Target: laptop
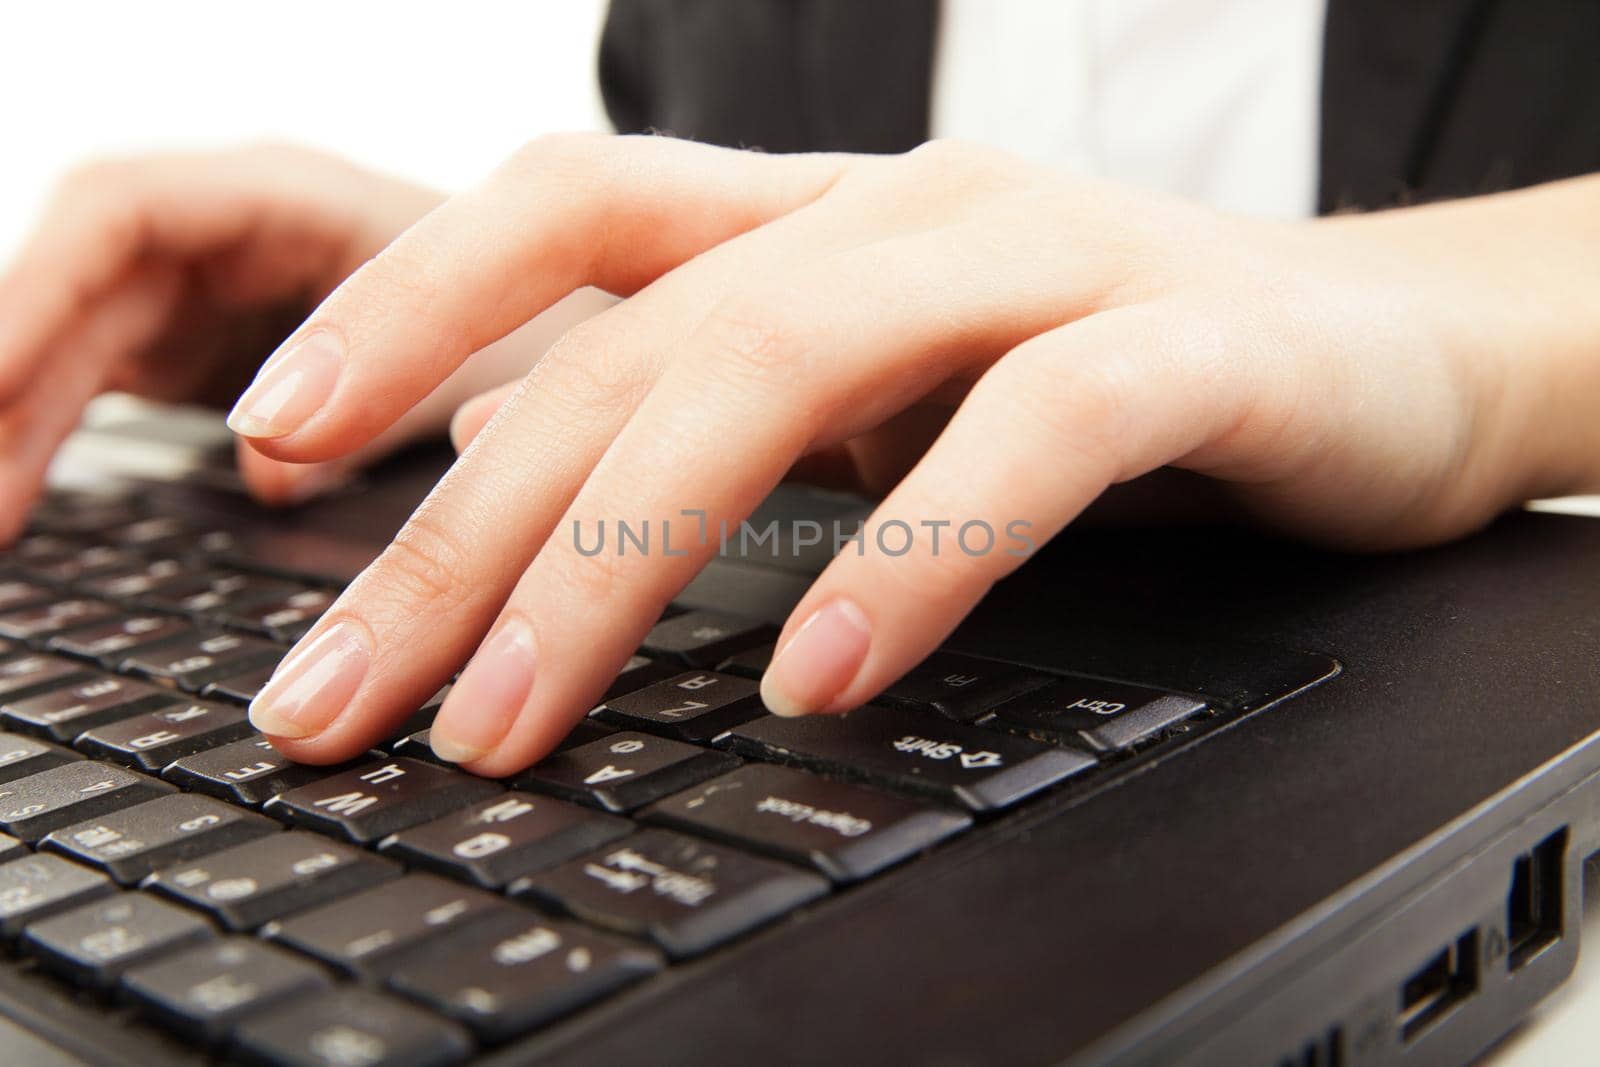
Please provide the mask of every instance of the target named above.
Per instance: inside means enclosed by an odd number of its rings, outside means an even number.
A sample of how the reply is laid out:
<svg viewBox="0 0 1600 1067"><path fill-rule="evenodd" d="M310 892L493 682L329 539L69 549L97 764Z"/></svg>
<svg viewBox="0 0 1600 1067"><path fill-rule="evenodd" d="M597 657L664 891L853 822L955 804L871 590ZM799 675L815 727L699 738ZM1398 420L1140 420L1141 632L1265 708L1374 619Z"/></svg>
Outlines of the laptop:
<svg viewBox="0 0 1600 1067"><path fill-rule="evenodd" d="M1221 526L1069 531L998 587L939 653L873 704L840 719L776 720L753 697L775 631L825 557L781 537L718 558L682 593L599 706L552 757L507 781L485 781L433 761L425 741L433 702L366 758L332 769L292 766L251 731L243 710L285 649L398 526L449 459L426 449L399 457L345 493L287 514L256 510L229 480L226 439L212 418L105 408L70 445L25 538L0 559L0 939L0 1058L7 1064L812 1064L1157 1064L1307 1067L1466 1063L1493 1044L1571 973L1578 949L1582 863L1600 834L1600 522L1521 512L1456 545L1391 556L1338 556ZM788 488L763 507L758 523L849 522L863 501Z"/></svg>

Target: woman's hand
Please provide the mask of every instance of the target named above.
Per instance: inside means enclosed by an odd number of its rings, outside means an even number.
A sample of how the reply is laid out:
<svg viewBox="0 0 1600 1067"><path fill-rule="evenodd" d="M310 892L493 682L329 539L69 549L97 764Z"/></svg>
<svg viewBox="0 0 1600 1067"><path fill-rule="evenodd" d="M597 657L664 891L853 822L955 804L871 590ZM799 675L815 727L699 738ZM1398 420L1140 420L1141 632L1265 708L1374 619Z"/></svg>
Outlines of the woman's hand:
<svg viewBox="0 0 1600 1067"><path fill-rule="evenodd" d="M61 184L39 228L0 282L0 544L17 534L52 454L96 392L117 388L164 400L225 404L232 401L272 349L343 279L443 199L441 194L367 171L310 150L262 145L229 152L163 155L101 162L81 168ZM426 429L441 430L458 402L488 386L518 376L532 363L526 354L500 351L474 361L474 367L359 453L322 466L287 465L241 447L242 475L254 494L270 503L298 500L343 478L351 467Z"/></svg>
<svg viewBox="0 0 1600 1067"><path fill-rule="evenodd" d="M1108 487L1169 464L1209 476L1260 519L1325 542L1358 547L1420 545L1474 529L1511 502L1593 478L1596 434L1569 395L1595 386L1596 190L1580 182L1478 202L1305 224L1256 223L1089 181L975 147L937 142L901 157L763 156L662 139L568 136L537 140L479 186L448 201L338 288L263 369L231 420L265 455L291 462L330 461L367 444L476 351L583 284L631 296L569 332L519 386L467 405L455 423L464 454L383 555L344 594L253 703L251 718L293 757L318 763L349 757L375 742L471 658L432 729L436 751L480 774L506 775L547 753L593 703L667 603L718 548L684 538L686 509L733 528L801 459L893 487L869 521L866 551L836 557L789 619L761 692L776 713L841 712L867 701L936 646L993 583L1021 563L1007 528L1043 543ZM580 553L575 537L621 521L674 521L674 551ZM951 550L954 532L976 520L1000 534L991 551ZM881 551L871 532L899 520L916 534L904 554ZM1588 212L1550 211L1550 196Z"/></svg>

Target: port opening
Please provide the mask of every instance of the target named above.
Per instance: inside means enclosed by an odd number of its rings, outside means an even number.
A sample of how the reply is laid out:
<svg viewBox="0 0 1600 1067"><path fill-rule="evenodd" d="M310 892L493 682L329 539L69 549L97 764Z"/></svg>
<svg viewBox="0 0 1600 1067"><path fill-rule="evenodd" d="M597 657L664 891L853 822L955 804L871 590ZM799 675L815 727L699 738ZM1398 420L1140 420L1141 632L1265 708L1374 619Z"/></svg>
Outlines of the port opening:
<svg viewBox="0 0 1600 1067"><path fill-rule="evenodd" d="M1400 1010L1398 1024L1404 1041L1411 1042L1440 1021L1479 989L1479 931L1474 927L1445 947L1403 982L1400 989Z"/></svg>
<svg viewBox="0 0 1600 1067"><path fill-rule="evenodd" d="M1565 826L1546 838L1531 851L1518 857L1514 863L1507 905L1507 929L1509 941L1508 963L1510 970L1515 971L1525 966L1562 936L1563 912L1563 871L1568 832Z"/></svg>

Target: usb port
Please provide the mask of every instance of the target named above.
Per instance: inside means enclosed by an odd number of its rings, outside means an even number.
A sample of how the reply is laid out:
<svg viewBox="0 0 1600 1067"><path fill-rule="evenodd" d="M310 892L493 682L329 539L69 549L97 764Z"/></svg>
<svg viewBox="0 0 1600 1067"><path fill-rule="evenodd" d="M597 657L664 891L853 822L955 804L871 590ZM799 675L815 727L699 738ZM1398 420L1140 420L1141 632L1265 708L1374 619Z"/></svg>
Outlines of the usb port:
<svg viewBox="0 0 1600 1067"><path fill-rule="evenodd" d="M1518 857L1514 863L1507 905L1507 929L1509 941L1509 968L1515 972L1561 938L1563 917L1563 868L1568 830L1564 827L1545 839L1530 852Z"/></svg>
<svg viewBox="0 0 1600 1067"><path fill-rule="evenodd" d="M1428 961L1403 983L1400 990L1400 1011L1398 1023L1404 1041L1411 1042L1445 1017L1479 989L1479 934L1476 927L1466 932Z"/></svg>

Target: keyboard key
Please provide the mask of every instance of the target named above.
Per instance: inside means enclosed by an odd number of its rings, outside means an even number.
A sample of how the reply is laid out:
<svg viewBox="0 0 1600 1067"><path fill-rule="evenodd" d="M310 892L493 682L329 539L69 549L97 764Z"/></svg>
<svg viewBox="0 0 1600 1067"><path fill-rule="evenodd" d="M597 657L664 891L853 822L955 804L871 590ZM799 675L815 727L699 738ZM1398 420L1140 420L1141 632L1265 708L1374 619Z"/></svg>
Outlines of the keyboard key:
<svg viewBox="0 0 1600 1067"><path fill-rule="evenodd" d="M483 922L521 922L528 915L527 909L490 894L427 873L410 874L333 902L266 925L260 935L307 954L351 977L379 978L442 944L460 937L463 931Z"/></svg>
<svg viewBox="0 0 1600 1067"><path fill-rule="evenodd" d="M222 569L163 584L141 600L156 609L209 617L226 615L235 607L265 600L282 598L295 590L296 586L284 580L230 569Z"/></svg>
<svg viewBox="0 0 1600 1067"><path fill-rule="evenodd" d="M253 808L260 808L274 797L295 788L324 780L350 769L354 764L323 766L294 763L272 746L266 738L257 735L181 758L166 768L161 775L175 785Z"/></svg>
<svg viewBox="0 0 1600 1067"><path fill-rule="evenodd" d="M245 635L212 631L202 631L155 648L132 653L121 666L122 670L191 692L198 692L211 682L280 660L286 651L273 643Z"/></svg>
<svg viewBox="0 0 1600 1067"><path fill-rule="evenodd" d="M775 652L775 643L768 642L739 652L721 662L716 668L719 672L759 680L768 667Z"/></svg>
<svg viewBox="0 0 1600 1067"><path fill-rule="evenodd" d="M596 719L626 729L641 730L692 742L709 741L737 723L748 721L765 713L756 683L748 679L709 672L688 672L609 700L592 714Z"/></svg>
<svg viewBox="0 0 1600 1067"><path fill-rule="evenodd" d="M498 783L420 761L398 758L358 766L326 779L285 792L267 803L265 812L290 823L342 836L358 843L370 842L504 791Z"/></svg>
<svg viewBox="0 0 1600 1067"><path fill-rule="evenodd" d="M292 831L264 837L197 860L158 871L147 883L147 887L209 913L228 930L246 931L283 916L365 888L400 874L397 864L314 834Z"/></svg>
<svg viewBox="0 0 1600 1067"><path fill-rule="evenodd" d="M307 632L332 603L336 596L334 592L318 589L303 589L262 603L233 607L222 614L222 621L229 627L249 630L285 643L296 641Z"/></svg>
<svg viewBox="0 0 1600 1067"><path fill-rule="evenodd" d="M858 881L905 859L972 825L968 815L869 788L832 781L793 768L752 764L647 808L639 818L759 851L815 868L836 882Z"/></svg>
<svg viewBox="0 0 1600 1067"><path fill-rule="evenodd" d="M0 935L9 940L14 940L28 923L77 907L115 891L112 883L103 875L56 856L48 855L32 855L0 865Z"/></svg>
<svg viewBox="0 0 1600 1067"><path fill-rule="evenodd" d="M0 833L0 863L4 863L17 858L30 854L26 845L14 836L8 834Z"/></svg>
<svg viewBox="0 0 1600 1067"><path fill-rule="evenodd" d="M390 978L391 987L464 1024L486 1043L503 1041L552 1022L660 970L660 958L648 949L615 941L574 924L544 920L530 915L522 927L493 937L465 939L455 954L399 971Z"/></svg>
<svg viewBox="0 0 1600 1067"><path fill-rule="evenodd" d="M23 949L40 960L46 968L76 983L107 992L125 970L216 937L214 929L203 917L145 893L119 893L29 925L23 936Z"/></svg>
<svg viewBox="0 0 1600 1067"><path fill-rule="evenodd" d="M75 746L92 756L136 767L154 773L180 758L208 748L214 748L245 737L253 732L244 710L235 706L203 701L195 701L170 705L88 730L77 739Z"/></svg>
<svg viewBox="0 0 1600 1067"><path fill-rule="evenodd" d="M692 610L657 623L644 640L642 647L651 654L674 658L687 666L695 668L710 668L735 653L751 646L773 641L777 635L777 628L767 623L704 610Z"/></svg>
<svg viewBox="0 0 1600 1067"><path fill-rule="evenodd" d="M67 655L91 660L107 669L115 669L127 656L196 631L188 621L176 616L152 614L135 614L76 629L49 639L48 648Z"/></svg>
<svg viewBox="0 0 1600 1067"><path fill-rule="evenodd" d="M1049 688L1019 697L995 710L998 722L1046 738L1087 746L1098 751L1111 751L1132 746L1188 719L1206 708L1204 702L1192 698L1133 685L1082 678L1065 678Z"/></svg>
<svg viewBox="0 0 1600 1067"><path fill-rule="evenodd" d="M156 779L105 763L84 760L68 763L0 786L0 828L29 843L35 842L54 830L174 792L173 787Z"/></svg>
<svg viewBox="0 0 1600 1067"><path fill-rule="evenodd" d="M90 678L72 685L25 699L8 701L0 709L0 721L15 730L69 743L86 730L123 719L176 702L178 698L170 691L136 680L106 675Z"/></svg>
<svg viewBox="0 0 1600 1067"><path fill-rule="evenodd" d="M455 768L455 764L439 759L432 751L430 742L431 730L424 729L400 738L390 744L387 750L389 754ZM560 752L595 741L615 733L615 729L591 718L586 718L579 721L553 751Z"/></svg>
<svg viewBox="0 0 1600 1067"><path fill-rule="evenodd" d="M115 606L103 601L76 598L55 601L41 606L0 613L0 636L20 641L37 641L75 627L103 620L120 613Z"/></svg>
<svg viewBox="0 0 1600 1067"><path fill-rule="evenodd" d="M67 749L11 732L0 732L0 783L13 781L83 758Z"/></svg>
<svg viewBox="0 0 1600 1067"><path fill-rule="evenodd" d="M86 674L82 665L61 657L38 654L20 654L0 661L0 697L8 701L23 698L77 681Z"/></svg>
<svg viewBox="0 0 1600 1067"><path fill-rule="evenodd" d="M148 560L136 557L128 566L113 569L81 581L79 587L95 596L124 601L137 599L166 583L185 576L189 569L182 559L167 556Z"/></svg>
<svg viewBox="0 0 1600 1067"><path fill-rule="evenodd" d="M472 1056L472 1041L466 1029L397 999L369 990L344 986L325 995L298 999L240 1024L234 1035L233 1052L243 1063L289 1067L450 1067Z"/></svg>
<svg viewBox="0 0 1600 1067"><path fill-rule="evenodd" d="M545 869L632 832L630 821L551 798L510 791L433 821L401 831L380 843L380 851L412 865L437 871L492 889L500 889L517 878Z"/></svg>
<svg viewBox="0 0 1600 1067"><path fill-rule="evenodd" d="M998 810L1096 765L1093 756L906 710L868 706L844 716L814 716L786 719L771 715L733 728L725 741L737 753L770 761L797 763L827 772L960 803L974 811Z"/></svg>
<svg viewBox="0 0 1600 1067"><path fill-rule="evenodd" d="M727 754L637 732L619 732L603 739L562 752L555 753L512 780L514 787L550 794L579 803L621 813L627 812L734 768L738 761Z"/></svg>
<svg viewBox="0 0 1600 1067"><path fill-rule="evenodd" d="M0 611L12 611L45 603L59 599L62 594L45 586L25 581L11 580L0 582Z"/></svg>
<svg viewBox="0 0 1600 1067"><path fill-rule="evenodd" d="M738 936L828 892L829 883L817 875L783 863L753 856L666 830L650 829L513 885L512 891L604 928L637 937L647 937L674 960L696 955Z"/></svg>
<svg viewBox="0 0 1600 1067"><path fill-rule="evenodd" d="M286 951L251 938L231 937L201 944L126 971L120 984L131 1001L144 1013L189 1038L209 1044L221 1043L233 1026L253 1014L295 997L323 990L332 983L323 969Z"/></svg>
<svg viewBox="0 0 1600 1067"><path fill-rule="evenodd" d="M962 722L972 722L991 712L1000 704L1020 694L1045 687L1053 680L1052 676L1002 662L938 651L886 690L879 700L892 706L933 711Z"/></svg>
<svg viewBox="0 0 1600 1067"><path fill-rule="evenodd" d="M280 831L279 824L260 815L222 803L212 798L190 794L172 794L54 831L41 841L41 849L59 852L106 873L123 886L134 885L156 870Z"/></svg>
<svg viewBox="0 0 1600 1067"><path fill-rule="evenodd" d="M50 557L28 562L27 569L29 573L48 581L66 584L80 582L86 578L98 576L118 569L129 568L137 562L137 556L130 550L107 545L96 544L67 550Z"/></svg>
<svg viewBox="0 0 1600 1067"><path fill-rule="evenodd" d="M265 686L272 676L276 668L276 664L268 664L207 684L201 694L207 698L225 700L249 705Z"/></svg>
<svg viewBox="0 0 1600 1067"><path fill-rule="evenodd" d="M637 690L675 675L680 672L680 664L654 659L641 655L633 655L627 662L609 687L602 702Z"/></svg>

